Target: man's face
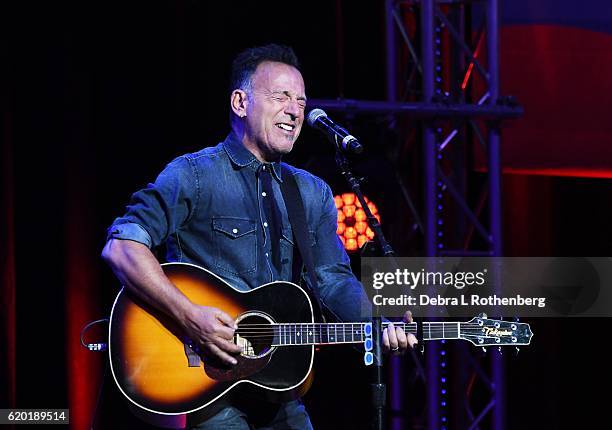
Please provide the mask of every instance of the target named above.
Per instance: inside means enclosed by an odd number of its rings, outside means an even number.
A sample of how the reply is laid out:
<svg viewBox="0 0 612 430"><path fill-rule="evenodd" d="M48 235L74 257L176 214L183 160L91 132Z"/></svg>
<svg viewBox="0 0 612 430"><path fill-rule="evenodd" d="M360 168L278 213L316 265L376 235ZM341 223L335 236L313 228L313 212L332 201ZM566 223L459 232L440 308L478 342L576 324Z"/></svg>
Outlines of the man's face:
<svg viewBox="0 0 612 430"><path fill-rule="evenodd" d="M262 62L257 68L251 79L251 90L247 97L245 128L246 145L261 161L275 161L282 155L290 152L299 134L303 123L306 100L304 83L300 72L294 67L279 62Z"/></svg>

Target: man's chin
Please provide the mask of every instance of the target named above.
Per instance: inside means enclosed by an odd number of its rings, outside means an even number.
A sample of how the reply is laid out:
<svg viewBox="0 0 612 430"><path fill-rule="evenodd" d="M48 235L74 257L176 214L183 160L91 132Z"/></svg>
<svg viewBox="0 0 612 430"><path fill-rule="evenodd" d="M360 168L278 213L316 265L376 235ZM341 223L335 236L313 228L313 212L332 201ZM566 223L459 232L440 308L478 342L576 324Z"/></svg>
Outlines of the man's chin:
<svg viewBox="0 0 612 430"><path fill-rule="evenodd" d="M280 157L285 155L291 152L294 146L294 141L290 142L284 142L283 144L275 146L274 150L276 157Z"/></svg>

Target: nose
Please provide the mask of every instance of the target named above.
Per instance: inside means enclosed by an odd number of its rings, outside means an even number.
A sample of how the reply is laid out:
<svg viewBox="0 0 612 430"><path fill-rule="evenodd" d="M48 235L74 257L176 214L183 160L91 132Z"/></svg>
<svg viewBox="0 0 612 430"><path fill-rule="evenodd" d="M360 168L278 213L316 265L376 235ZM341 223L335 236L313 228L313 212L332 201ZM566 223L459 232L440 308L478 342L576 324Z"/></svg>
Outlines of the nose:
<svg viewBox="0 0 612 430"><path fill-rule="evenodd" d="M293 99L289 99L286 104L284 112L291 117L292 121L293 120L300 116L301 110L297 100Z"/></svg>

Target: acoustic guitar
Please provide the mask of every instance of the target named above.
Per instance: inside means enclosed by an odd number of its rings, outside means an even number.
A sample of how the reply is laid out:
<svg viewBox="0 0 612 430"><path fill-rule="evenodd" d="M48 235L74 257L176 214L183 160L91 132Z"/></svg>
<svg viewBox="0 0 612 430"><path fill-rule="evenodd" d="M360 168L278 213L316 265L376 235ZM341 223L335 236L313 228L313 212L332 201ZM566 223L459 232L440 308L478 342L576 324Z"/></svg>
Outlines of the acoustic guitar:
<svg viewBox="0 0 612 430"><path fill-rule="evenodd" d="M291 282L272 282L246 292L237 290L213 273L197 266L183 263L169 263L162 266L165 274L192 302L221 309L234 318L238 325L233 341L242 347L242 352L237 358L238 364L231 367L202 357L198 350L168 317L136 299L124 289L119 292L112 308L109 338L109 351L112 374L119 389L133 404L149 412L168 415L177 415L195 412L212 412L225 402L231 400L231 395L242 387L256 390L276 400L287 400L302 395L307 388L313 364L315 344L359 344L371 340L371 324L362 322L346 323L315 323L312 303L306 291ZM528 345L532 335L529 324L476 317L468 322L424 322L422 328L422 340L459 339L467 340L478 346ZM417 323L395 324L416 335Z"/></svg>

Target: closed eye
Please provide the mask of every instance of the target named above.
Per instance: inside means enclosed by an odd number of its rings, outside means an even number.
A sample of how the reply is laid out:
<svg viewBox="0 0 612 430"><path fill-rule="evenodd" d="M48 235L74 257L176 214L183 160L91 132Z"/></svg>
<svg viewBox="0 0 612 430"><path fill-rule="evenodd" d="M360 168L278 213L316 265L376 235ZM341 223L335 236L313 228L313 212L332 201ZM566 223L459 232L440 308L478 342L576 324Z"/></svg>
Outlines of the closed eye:
<svg viewBox="0 0 612 430"><path fill-rule="evenodd" d="M272 98L277 101L283 103L287 102L288 101L292 98L290 94L287 92L273 92L272 94ZM304 97L297 97L296 100L298 105L301 109L305 109L306 105L306 98Z"/></svg>

